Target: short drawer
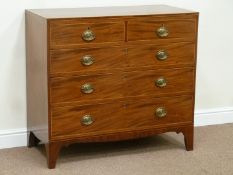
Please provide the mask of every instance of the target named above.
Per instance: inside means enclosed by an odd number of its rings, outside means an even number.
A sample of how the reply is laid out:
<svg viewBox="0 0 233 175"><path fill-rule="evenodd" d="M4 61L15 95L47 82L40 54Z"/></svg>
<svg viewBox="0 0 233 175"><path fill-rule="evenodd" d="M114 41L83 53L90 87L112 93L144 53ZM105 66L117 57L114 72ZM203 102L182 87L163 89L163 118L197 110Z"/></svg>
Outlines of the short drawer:
<svg viewBox="0 0 233 175"><path fill-rule="evenodd" d="M51 132L52 138L67 137L73 137L77 136L80 137L88 135L94 135L125 131L128 130L139 130L141 129L158 127L171 124L175 124L181 122L193 122L193 112L192 108L193 102L193 96L180 96L182 97L159 98L155 98L135 100L126 100L123 102L108 103L82 106L77 106L59 107L52 109L51 126L52 134Z"/></svg>
<svg viewBox="0 0 233 175"><path fill-rule="evenodd" d="M177 94L185 92L188 93L192 93L194 89L194 73L195 73L193 68L179 68L175 69L160 69L156 70L140 71L136 71L130 72L125 75L127 80L127 88L126 95L129 96L157 96Z"/></svg>
<svg viewBox="0 0 233 175"><path fill-rule="evenodd" d="M103 74L95 75L88 75L78 76L60 77L52 78L51 81L51 102L54 103L68 102L79 101L94 101L99 99L118 98L122 98L124 95L124 90L125 86L124 82L123 77L124 76L119 73L118 74L114 73L116 74L107 74L101 75Z"/></svg>
<svg viewBox="0 0 233 175"><path fill-rule="evenodd" d="M50 44L51 48L53 48L57 46L65 47L69 47L69 45L83 44L92 43L101 43L120 42L125 40L124 27L124 22L99 22L88 23L80 22L79 20L75 19L73 20L58 20L50 21Z"/></svg>
<svg viewBox="0 0 233 175"><path fill-rule="evenodd" d="M50 51L50 61L51 59L50 71L52 74L61 73L77 72L103 70L110 70L116 68L121 68L126 66L125 51L126 50L120 47L110 47L108 48L92 48L86 49L88 48L78 49L66 49L54 50Z"/></svg>
<svg viewBox="0 0 233 175"><path fill-rule="evenodd" d="M129 20L128 23L128 41L147 40L156 40L177 39L181 39L185 41L191 41L195 40L196 36L196 23L195 18L184 18L178 17L177 19L175 18L171 18L167 17L163 18L159 17L144 17L146 18L142 18L139 20Z"/></svg>
<svg viewBox="0 0 233 175"><path fill-rule="evenodd" d="M155 67L157 68L171 66L183 66L187 65L190 66L194 66L195 64L195 44L193 43L189 43L183 42L185 43L174 43L155 45L154 45L132 46L128 48L128 52L127 56L128 64L131 67Z"/></svg>

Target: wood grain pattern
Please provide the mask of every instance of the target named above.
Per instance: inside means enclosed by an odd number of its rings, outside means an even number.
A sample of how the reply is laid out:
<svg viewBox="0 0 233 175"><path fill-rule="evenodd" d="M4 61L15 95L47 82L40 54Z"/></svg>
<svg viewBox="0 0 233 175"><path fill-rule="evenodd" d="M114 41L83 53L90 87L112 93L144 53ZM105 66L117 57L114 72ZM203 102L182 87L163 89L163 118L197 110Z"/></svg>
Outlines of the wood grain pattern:
<svg viewBox="0 0 233 175"><path fill-rule="evenodd" d="M47 73L47 24L45 20L34 14L27 12L26 15L26 55L27 59L26 60L26 67L27 89L27 120L28 138L28 142L29 140L29 133L32 132L37 136L42 143L47 143L49 138L48 127L48 84L47 78L48 80ZM29 141L28 144L30 146ZM37 34L40 33L40 35Z"/></svg>
<svg viewBox="0 0 233 175"><path fill-rule="evenodd" d="M191 93L193 90L193 81L190 81L194 75L194 70L191 68L184 69L177 69L169 70L165 69L145 71L123 72L116 72L109 74L104 74L96 75L96 74L81 76L64 77L52 78L51 83L51 102L54 103L70 102L71 103L75 101L83 101L83 103L90 101L94 101L102 99L114 99L126 97L131 96L160 96L163 94L172 95L181 92L187 92ZM80 90L81 86L86 83L89 83L93 85L94 89L94 92L90 94L83 94ZM167 82L167 86L163 88L157 87L155 82L159 77L164 77Z"/></svg>
<svg viewBox="0 0 233 175"><path fill-rule="evenodd" d="M92 48L74 49L52 50L50 53L50 57L51 62L50 69L51 74L62 73L76 72L80 72L84 73L87 71L108 70L110 70L116 68L122 68L126 66L125 52L125 48L119 47L103 47L99 48ZM94 62L92 65L88 66L83 65L80 60L84 55L89 55L93 57L94 58Z"/></svg>
<svg viewBox="0 0 233 175"><path fill-rule="evenodd" d="M63 145L61 144L63 143L57 142L50 142L46 144L45 145L47 157L47 160L48 168L52 169L55 168L56 164L56 161L59 155L61 149Z"/></svg>
<svg viewBox="0 0 233 175"><path fill-rule="evenodd" d="M124 28L125 26L123 22L110 22L100 23L102 22L94 23L80 23L79 20L75 19L74 20L64 21L60 20L58 21L50 21L50 41L51 47L58 45L70 45L90 43L94 43L119 42L123 42L125 39ZM82 39L82 33L89 28L90 28L94 33L96 38L92 41L87 42Z"/></svg>
<svg viewBox="0 0 233 175"><path fill-rule="evenodd" d="M139 130L124 130L117 132L109 132L104 134L98 135L82 135L82 137L72 137L68 138L66 137L62 138L62 137L57 138L53 138L52 137L51 142L59 142L64 145L65 145L73 143L94 142L99 142L118 141L132 139L134 139L151 136L158 134L161 134L167 132L173 132L180 133L188 126L192 126L193 128L193 123L191 122L181 122L177 123L161 125L158 127L155 126L155 127L144 128Z"/></svg>
<svg viewBox="0 0 233 175"><path fill-rule="evenodd" d="M124 102L119 102L93 105L79 106L70 106L66 107L54 108L52 112L52 138L67 137L65 138L74 137L80 137L88 135L98 135L120 131L125 130L139 130L144 128L153 127L161 125L174 123L185 122L192 122L192 112L190 109L192 106L192 96L184 96L182 97L158 98L149 98L144 100L138 101L131 101L126 99ZM93 116L94 122L91 126L83 126L80 121L83 116L87 114ZM163 118L159 118L155 116L155 112L156 108L163 106L167 109L167 116Z"/></svg>
<svg viewBox="0 0 233 175"><path fill-rule="evenodd" d="M169 17L161 18L163 19L156 17L148 17L142 18L139 20L137 19L128 21L128 41L143 40L164 40L177 38L181 38L185 40L186 41L194 41L195 39L195 34L194 36L195 31L195 27L196 23L195 22L195 18L185 18L181 17L177 17L176 21L173 19L169 19ZM165 38L160 38L157 34L156 32L159 27L163 26L163 25L168 29L169 33L169 35Z"/></svg>
<svg viewBox="0 0 233 175"><path fill-rule="evenodd" d="M52 76L61 75L65 73L71 73L77 72L83 74L86 72L93 72L104 70L112 71L110 70L115 69L119 69L126 70L126 68L131 68L135 67L137 69L141 67L162 68L174 67L193 66L195 62L195 47L194 43L188 43L185 42L181 43L176 43L162 44L158 45L152 44L140 46L141 45L128 45L124 47L110 47L90 48L70 49L50 50L50 61L51 59L50 70ZM80 62L81 58L86 55L91 55L94 59L94 63L90 66L85 66ZM168 54L168 58L162 62L156 58L156 53L161 50L165 50Z"/></svg>
<svg viewBox="0 0 233 175"><path fill-rule="evenodd" d="M50 144L46 145L47 158L48 168L53 169L56 165L56 161L59 155L60 150L65 146L70 145L70 144L80 142L78 143L87 142L98 142L115 141L126 140L140 138L145 137L152 136L156 134L161 134L167 132L175 132L179 133L181 132L183 133L187 131L187 127L189 129L193 129L193 124L189 122L182 122L184 123L179 123L167 125L164 125L158 128L148 128L141 130L135 130L125 131L110 133L99 135L89 135L81 137L70 138L54 140L52 137ZM187 142L189 137L185 137L185 144L187 150Z"/></svg>
<svg viewBox="0 0 233 175"><path fill-rule="evenodd" d="M39 140L46 144L48 167L55 168L60 149L65 145L77 142L97 142L114 141L144 137L171 131L184 134L186 150L193 150L193 134L196 60L197 44L198 13L166 6L137 6L130 8L117 7L107 8L73 9L39 10L26 10L27 56L27 86L28 126L30 133L29 146L36 146ZM89 27L95 33L96 39L88 43L82 39L81 34ZM84 66L80 65L80 59L84 54L93 55L95 62L90 66ZM80 118L86 114L92 114L95 120L93 124L89 126L80 125ZM159 119L155 117L154 112L157 107L166 107L168 113L166 117ZM169 34L167 38L159 38L156 33L156 29L163 25L168 28ZM94 92L90 94L83 94L80 88L85 83L91 83L94 87ZM155 58L157 50L166 50L169 58L161 62ZM160 88L155 85L155 81L163 76L167 82L167 87Z"/></svg>
<svg viewBox="0 0 233 175"><path fill-rule="evenodd" d="M169 96L173 94L175 94L179 92L188 92L192 93L193 91L193 81L191 81L194 75L194 70L191 68L182 68L180 69L166 69L150 70L141 72L141 71L130 72L126 74L127 86L126 96L136 96L134 95L143 96L150 96L154 95L159 96L163 94L165 94ZM156 85L156 80L161 77L162 77L166 80L167 84L165 87L161 88L157 86Z"/></svg>
<svg viewBox="0 0 233 175"><path fill-rule="evenodd" d="M188 126L184 128L181 132L182 132L184 136L185 146L187 151L192 151L193 149L194 133L194 127L193 125L189 126L188 124Z"/></svg>
<svg viewBox="0 0 233 175"><path fill-rule="evenodd" d="M131 67L144 67L142 66L157 68L155 69L160 68L162 67L167 68L170 66L174 68L175 67L193 66L195 62L195 44L193 43L182 42L178 43L172 43L162 44L154 45L156 44L144 45L137 45L129 46L127 51L127 58L128 66ZM169 57L165 60L158 60L156 57L157 52L162 50L166 51Z"/></svg>
<svg viewBox="0 0 233 175"><path fill-rule="evenodd" d="M96 99L120 98L125 94L123 94L125 87L125 82L123 79L123 74L114 74L108 73L110 74L88 75L89 76L82 75L84 76L64 77L52 78L51 81L51 102L54 103L68 102L77 101L92 101ZM94 90L93 93L89 94L85 94L81 92L81 86L85 84L89 83L93 86Z"/></svg>

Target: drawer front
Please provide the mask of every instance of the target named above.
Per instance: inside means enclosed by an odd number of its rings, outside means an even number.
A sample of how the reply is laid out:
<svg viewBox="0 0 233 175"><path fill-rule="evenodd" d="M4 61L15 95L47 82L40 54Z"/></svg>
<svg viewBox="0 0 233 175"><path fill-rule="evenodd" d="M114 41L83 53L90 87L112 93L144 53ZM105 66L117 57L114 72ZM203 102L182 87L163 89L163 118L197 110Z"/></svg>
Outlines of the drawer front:
<svg viewBox="0 0 233 175"><path fill-rule="evenodd" d="M109 48L93 48L85 49L59 50L52 50L50 53L50 61L51 59L50 71L52 74L59 73L65 73L74 72L81 71L79 72L87 71L106 70L110 70L116 68L121 68L126 66L125 52L123 48L119 47L113 47Z"/></svg>
<svg viewBox="0 0 233 175"><path fill-rule="evenodd" d="M98 99L118 98L122 98L123 96L123 90L125 86L123 79L123 75L119 74L108 74L104 75L98 75L80 76L64 77L52 78L51 81L51 102L54 103L66 102L79 101L92 101Z"/></svg>
<svg viewBox="0 0 233 175"><path fill-rule="evenodd" d="M128 53L127 57L128 59L128 63L130 67L144 67L142 66L155 67L177 66L181 65L183 66L185 65L194 66L195 60L195 45L192 43L172 43L174 44L160 45L152 45L136 46L132 46L128 48Z"/></svg>
<svg viewBox="0 0 233 175"><path fill-rule="evenodd" d="M155 98L135 100L130 100L123 102L119 102L93 105L79 106L60 107L52 109L52 120L51 124L52 134L52 138L61 137L70 137L86 135L94 135L114 132L126 130L138 130L147 128L158 127L167 124L172 124L182 122L189 122L193 121L193 112L192 110L193 100L192 96L180 96L182 97L159 98Z"/></svg>
<svg viewBox="0 0 233 175"><path fill-rule="evenodd" d="M87 23L79 22L79 20L58 20L54 21L50 21L50 42L51 48L64 45L64 47L71 45L81 44L94 43L118 42L123 41L125 40L124 27L124 23L122 22L109 22L103 23L99 22Z"/></svg>
<svg viewBox="0 0 233 175"><path fill-rule="evenodd" d="M91 101L116 98L121 98L131 96L160 96L166 94L170 95L184 92L188 93L192 93L194 86L193 82L194 74L194 70L191 68L187 68L183 69L165 69L157 70L139 71L116 73L101 75L76 76L52 78L51 81L51 102L54 103L68 102L79 101ZM83 86L87 86L83 89L82 88Z"/></svg>
<svg viewBox="0 0 233 175"><path fill-rule="evenodd" d="M182 69L171 69L140 71L131 72L127 73L126 77L127 81L127 96L146 96L167 94L168 95L176 93L184 92L191 93L193 92L194 84L194 70L191 68L186 68Z"/></svg>
<svg viewBox="0 0 233 175"><path fill-rule="evenodd" d="M176 19L162 18L156 17L153 17L149 18L143 18L140 20L132 20L128 21L128 40L130 41L145 40L152 40L173 39L182 39L186 41L191 41L195 40L196 27L195 19L189 18L185 19L181 18Z"/></svg>

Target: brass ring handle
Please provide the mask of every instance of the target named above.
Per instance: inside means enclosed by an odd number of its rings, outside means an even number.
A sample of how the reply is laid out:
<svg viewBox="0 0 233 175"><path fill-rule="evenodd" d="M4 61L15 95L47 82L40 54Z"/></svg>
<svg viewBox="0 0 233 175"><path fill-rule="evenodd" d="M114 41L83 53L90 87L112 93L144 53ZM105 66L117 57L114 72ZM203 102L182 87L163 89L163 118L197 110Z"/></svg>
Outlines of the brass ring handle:
<svg viewBox="0 0 233 175"><path fill-rule="evenodd" d="M81 59L81 63L85 66L89 66L93 64L94 62L94 58L90 55L84 55Z"/></svg>
<svg viewBox="0 0 233 175"><path fill-rule="evenodd" d="M94 121L92 116L90 115L84 115L81 119L81 124L83 125L87 125L85 126L91 125Z"/></svg>
<svg viewBox="0 0 233 175"><path fill-rule="evenodd" d="M165 107L159 107L157 108L156 109L155 114L158 118L162 118L166 116L167 115L167 111Z"/></svg>
<svg viewBox="0 0 233 175"><path fill-rule="evenodd" d="M159 50L156 54L156 58L161 61L166 60L168 58L168 54L167 51L163 50Z"/></svg>
<svg viewBox="0 0 233 175"><path fill-rule="evenodd" d="M81 87L81 89L82 93L87 94L89 94L93 92L94 90L93 86L91 85L93 84L87 83L85 85L84 83Z"/></svg>
<svg viewBox="0 0 233 175"><path fill-rule="evenodd" d="M164 38L168 36L169 34L169 32L167 28L163 25L164 26L159 27L157 30L157 35L162 38Z"/></svg>
<svg viewBox="0 0 233 175"><path fill-rule="evenodd" d="M88 29L83 32L82 35L82 39L86 41L91 41L95 39L95 35L93 31L88 28Z"/></svg>
<svg viewBox="0 0 233 175"><path fill-rule="evenodd" d="M167 84L167 80L163 77L161 77L157 79L156 82L156 86L162 88L166 86Z"/></svg>

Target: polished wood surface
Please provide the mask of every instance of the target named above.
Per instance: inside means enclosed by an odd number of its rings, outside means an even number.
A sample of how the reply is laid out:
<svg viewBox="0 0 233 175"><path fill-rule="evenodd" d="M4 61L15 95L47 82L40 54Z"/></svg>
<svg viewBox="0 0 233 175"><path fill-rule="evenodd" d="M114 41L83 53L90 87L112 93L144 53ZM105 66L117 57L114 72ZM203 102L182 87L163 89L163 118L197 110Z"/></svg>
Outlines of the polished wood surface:
<svg viewBox="0 0 233 175"><path fill-rule="evenodd" d="M52 112L52 139L79 137L90 135L99 135L107 133L117 132L125 130L137 130L154 127L158 127L165 124L172 124L182 122L192 122L192 112L190 109L192 106L192 96L188 96L174 97L171 96L170 98L149 98L139 101L125 100L121 102L107 103L93 105L75 106L59 107L61 108L54 108ZM81 122L81 120L84 115L91 115L94 121L90 126L84 126ZM165 107L167 111L167 115L163 118L160 118L155 115L155 112L158 107Z"/></svg>
<svg viewBox="0 0 233 175"><path fill-rule="evenodd" d="M124 22L117 22L95 23L82 23L81 24L79 20L73 19L75 20L63 21L51 21L50 24L50 42L51 46L62 45L82 44L85 43L110 43L123 42L125 39L124 28L125 30ZM96 38L92 41L87 41L83 40L82 35L85 30L89 29L95 34Z"/></svg>
<svg viewBox="0 0 233 175"><path fill-rule="evenodd" d="M47 160L48 168L52 169L55 168L56 164L56 161L59 155L61 149L63 145L61 144L63 143L57 142L50 142L46 144L45 143L45 147L47 156Z"/></svg>
<svg viewBox="0 0 233 175"><path fill-rule="evenodd" d="M173 18L165 17L164 18L158 17L148 17L140 18L128 21L128 41L143 40L156 40L179 39L183 39L186 41L194 41L195 39L195 34L194 36L195 30L195 25L196 25L195 21L195 17L191 18L188 18L181 16L175 18L171 17ZM162 26L163 26L167 28L169 32L168 36L164 38L159 37L157 33L155 32Z"/></svg>
<svg viewBox="0 0 233 175"><path fill-rule="evenodd" d="M193 148L193 123L189 122L180 122L180 123L168 125L163 125L157 128L146 128L142 130L133 130L127 131L125 130L120 132L108 133L100 135L86 135L88 136L83 135L80 139L79 137L68 139L70 138L55 140L51 139L49 143L45 145L47 154L47 158L48 168L52 169L55 168L57 159L60 151L62 148L74 143L91 142L107 142L112 141L112 142L139 138L152 136L158 134L169 132L183 133L185 142L185 146L187 151L191 151ZM185 134L189 131L189 135Z"/></svg>
<svg viewBox="0 0 233 175"><path fill-rule="evenodd" d="M194 74L193 69L188 68L184 68L182 69L173 69L172 71L167 69L150 70L146 71L137 72L137 71L133 72L133 71L126 74L127 86L126 92L126 96L159 96L165 94L169 96L173 94L176 94L181 92L185 93L189 92L187 93L193 92L193 83L189 80L193 78ZM161 88L156 85L156 81L162 77L166 80L167 84L166 86Z"/></svg>
<svg viewBox="0 0 233 175"><path fill-rule="evenodd" d="M147 44L142 46L136 45L129 45L125 47L119 47L121 46L113 47L105 47L89 48L67 49L51 50L50 55L50 63L51 61L50 69L51 75L63 75L66 73L77 72L83 74L87 72L93 72L104 70L110 71L114 69L120 69L125 70L126 68L135 67L136 70L140 67L161 68L174 67L193 66L195 62L195 43L180 42L182 43L156 44ZM90 55L94 59L94 63L92 65L86 66L81 63L81 58L86 55ZM162 61L156 58L156 53L162 50L166 51L168 55L167 59ZM187 49L190 52L186 52ZM118 60L117 62L114 60Z"/></svg>
<svg viewBox="0 0 233 175"><path fill-rule="evenodd" d="M115 99L130 96L160 96L165 94L168 95L176 94L181 92L192 93L193 91L193 82L189 80L192 79L194 75L194 70L192 68L174 69L171 71L166 69L145 71L141 71L121 72L123 73L115 72L107 74L100 74L77 76L71 76L52 78L51 81L51 102L54 103L81 101L87 102L88 101L93 101L101 99ZM94 90L91 94L84 94L81 90L81 86L85 84L85 83L89 83L93 86ZM161 77L163 77L166 79L167 83L166 87L161 88L156 85L156 80Z"/></svg>
<svg viewBox="0 0 233 175"><path fill-rule="evenodd" d="M84 73L88 71L107 70L111 70L115 68L122 68L127 66L127 63L125 57L126 49L122 47L101 47L99 48L92 48L68 49L52 50L50 53L50 58L51 62L50 69L51 74L63 73L76 72L82 72ZM82 64L81 60L81 58L87 55L91 56L94 60L92 65L88 65L88 66Z"/></svg>
<svg viewBox="0 0 233 175"><path fill-rule="evenodd" d="M30 129L29 146L36 146L39 140L46 144L48 167L54 168L61 148L65 145L77 142L99 142L114 141L144 137L167 132L183 132L186 150L193 150L193 132L195 88L198 13L166 6L140 6L138 7L126 7L77 9L33 10L28 10L26 14L27 22L27 49L27 62L28 106L28 112L29 129L33 124L35 128L43 129L44 135L36 134L35 130ZM88 29L94 32L95 39L91 41L85 41L82 37L83 32ZM167 115L163 118L155 117L155 110L159 107L166 107ZM163 25L169 32L168 36L164 38L158 37L156 30ZM80 123L84 115L91 115L94 122L87 126ZM86 55L92 56L93 65L82 65L81 58ZM80 88L85 84L92 84L93 92L86 95ZM156 55L158 51L166 51L168 57L164 60L159 60ZM157 87L156 80L160 78L164 78L166 82L166 87ZM42 138L46 135L47 140Z"/></svg>
<svg viewBox="0 0 233 175"><path fill-rule="evenodd" d="M193 66L195 62L195 44L193 43L181 42L179 43L175 43L159 44L155 45L155 44L144 45L142 46L138 45L134 46L134 45L127 48L127 62L129 67L152 67L157 69L160 68L168 68L170 65L173 69L174 67ZM167 55L167 59L161 61L161 60L157 59L156 54L160 51L166 51L168 56Z"/></svg>
<svg viewBox="0 0 233 175"><path fill-rule="evenodd" d="M110 73L108 74L104 74L84 76L60 77L51 79L51 102L54 103L68 102L77 101L88 101L98 99L119 98L120 98L124 96L124 89L126 88L126 84L124 84L123 76L124 75L119 73L115 74ZM94 90L91 94L86 94L82 92L81 91L82 84L83 85L87 83L89 83L93 86Z"/></svg>
<svg viewBox="0 0 233 175"><path fill-rule="evenodd" d="M184 136L184 139L187 152L188 151L192 151L193 149L194 133L194 128L191 124L191 126L188 126L184 128L182 132Z"/></svg>

